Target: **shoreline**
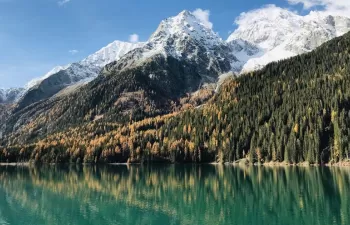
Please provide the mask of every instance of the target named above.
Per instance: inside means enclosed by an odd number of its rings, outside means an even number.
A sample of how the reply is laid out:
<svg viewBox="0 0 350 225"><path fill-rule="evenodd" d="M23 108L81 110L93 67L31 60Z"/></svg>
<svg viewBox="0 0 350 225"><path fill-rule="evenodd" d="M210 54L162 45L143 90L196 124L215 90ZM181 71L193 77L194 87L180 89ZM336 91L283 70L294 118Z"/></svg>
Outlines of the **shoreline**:
<svg viewBox="0 0 350 225"><path fill-rule="evenodd" d="M350 161L344 161L336 163L315 164L312 164L308 162L295 163L279 162L274 162L260 163L256 163L252 164L247 161L249 160L238 160L238 161L231 163L228 164L239 165L244 165L249 166L253 165L255 166L274 167L350 167Z"/></svg>
<svg viewBox="0 0 350 225"><path fill-rule="evenodd" d="M350 167L350 161L345 161L336 163L316 164L311 164L307 162L304 162L295 164L283 162L279 162L257 163L253 163L255 164L250 163L246 160L239 160L235 162L217 163L219 162L199 163L185 163L182 165L189 165L187 164L198 165L212 165L216 166L218 165L245 166L250 166L271 167ZM88 165L104 165L119 166L138 165L142 165L142 163L108 163L94 164L84 163L80 164L72 163L49 163L35 164L28 162L22 162L18 163L15 162L11 163L0 163L0 166L24 166L26 167L34 165L83 165L81 166ZM157 162L159 163L150 163L150 165L154 164L159 165L159 164L168 165L181 165L181 163L166 163L168 162L161 163Z"/></svg>
<svg viewBox="0 0 350 225"><path fill-rule="evenodd" d="M27 166L32 165L28 162L24 162L20 163L0 163L0 166Z"/></svg>

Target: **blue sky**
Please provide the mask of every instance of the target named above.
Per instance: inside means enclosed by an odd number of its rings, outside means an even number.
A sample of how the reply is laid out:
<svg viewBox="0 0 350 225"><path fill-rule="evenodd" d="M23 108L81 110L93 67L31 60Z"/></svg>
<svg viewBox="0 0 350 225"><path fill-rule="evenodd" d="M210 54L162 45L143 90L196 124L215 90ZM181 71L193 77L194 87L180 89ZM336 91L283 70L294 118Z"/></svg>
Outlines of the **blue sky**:
<svg viewBox="0 0 350 225"><path fill-rule="evenodd" d="M240 13L259 8L267 4L271 4L297 11L301 14L307 13L309 9L303 9L302 3L307 4L308 2L323 1L328 0L288 0L298 5L290 5L287 0L174 0L80 0L0 0L0 87L7 87L22 86L33 78L42 76L56 65L63 65L80 60L115 40L128 41L131 34L137 34L140 41L145 41L157 27L161 20L177 14L184 9L193 11L198 8L210 10L210 20L214 25L213 29L225 40L228 36L228 32L235 30L234 21Z"/></svg>

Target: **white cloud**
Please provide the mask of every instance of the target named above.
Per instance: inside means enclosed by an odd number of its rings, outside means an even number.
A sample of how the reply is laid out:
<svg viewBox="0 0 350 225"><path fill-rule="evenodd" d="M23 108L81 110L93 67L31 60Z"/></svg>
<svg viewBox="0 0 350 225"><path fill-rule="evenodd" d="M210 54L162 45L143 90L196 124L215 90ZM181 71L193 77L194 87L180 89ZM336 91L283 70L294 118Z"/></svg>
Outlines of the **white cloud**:
<svg viewBox="0 0 350 225"><path fill-rule="evenodd" d="M62 6L70 2L72 0L62 0L57 2L59 6Z"/></svg>
<svg viewBox="0 0 350 225"><path fill-rule="evenodd" d="M196 10L192 12L194 16L195 16L200 20L203 25L210 29L214 28L213 27L213 23L209 20L210 15L210 11L208 10L204 10L199 8L197 9Z"/></svg>
<svg viewBox="0 0 350 225"><path fill-rule="evenodd" d="M130 34L129 41L133 43L139 42L139 35L135 34L132 34L131 36Z"/></svg>
<svg viewBox="0 0 350 225"><path fill-rule="evenodd" d="M69 53L73 55L77 54L78 52L79 54L79 51L74 49L73 50L69 50Z"/></svg>
<svg viewBox="0 0 350 225"><path fill-rule="evenodd" d="M271 20L276 20L274 19L279 18L281 11L285 14L290 13L292 13L289 9L277 7L277 6L273 4L268 4L270 5L264 5L263 7L246 12L241 13L236 19L235 22L238 25L244 28L251 26L263 19L267 18Z"/></svg>
<svg viewBox="0 0 350 225"><path fill-rule="evenodd" d="M349 17L350 15L350 0L286 0L291 4L302 4L304 7L304 9L309 9L313 7L321 7L324 9L321 11L324 11L330 14L337 15L341 15Z"/></svg>

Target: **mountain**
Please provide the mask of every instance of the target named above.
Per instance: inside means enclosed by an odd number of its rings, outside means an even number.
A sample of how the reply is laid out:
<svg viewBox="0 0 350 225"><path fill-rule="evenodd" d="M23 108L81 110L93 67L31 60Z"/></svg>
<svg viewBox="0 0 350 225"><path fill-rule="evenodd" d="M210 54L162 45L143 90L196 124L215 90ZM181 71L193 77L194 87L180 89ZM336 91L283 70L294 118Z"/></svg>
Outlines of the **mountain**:
<svg viewBox="0 0 350 225"><path fill-rule="evenodd" d="M72 65L70 64L69 64L65 66L57 66L55 67L43 76L38 78L35 78L27 83L24 87L24 90L28 90L35 86L39 84L44 80L50 77L50 76L55 74L63 70L69 69L68 68Z"/></svg>
<svg viewBox="0 0 350 225"><path fill-rule="evenodd" d="M141 63L145 60L162 55L165 57L171 57L179 60L183 60L196 65L201 77L200 82L209 83L215 83L218 74L233 70L237 72L240 68L239 62L229 44L224 41L212 30L206 27L189 11L183 11L179 15L167 19L161 22L158 28L146 43L127 43L118 41L114 42L78 63L73 63L63 67L57 67L41 78L33 80L26 85L26 91L18 103L18 110L44 99L51 97L67 87L80 82L90 81L97 77L98 74L104 66L123 58L118 66L127 67ZM140 49L125 57L121 57L135 48ZM200 84L198 82L196 89Z"/></svg>
<svg viewBox="0 0 350 225"><path fill-rule="evenodd" d="M339 67L339 63L348 64L344 48L334 47L337 43L347 45L347 37L325 44L335 48L323 47L314 54L303 55L289 60L271 64L265 69L237 78L228 86L224 80L245 69L248 63L259 57L263 58L279 51L283 55L275 54L276 60L296 54L309 51L334 35L339 35L348 28L348 20L342 17L325 17L320 14L313 14L303 17L272 6L272 12L268 14L258 11L259 18L250 26L254 26L255 32L247 33L240 28L226 42L189 11L183 11L179 15L163 20L147 42L121 49L119 41L115 46L116 51L101 51L85 60L65 67L56 68L44 78L34 83L13 108L9 106L0 119L0 133L2 137L0 144L9 146L32 143L57 132L70 130L75 136L78 129L84 129L84 144L106 132L140 122L144 133L140 132L138 137L148 135L168 121L162 121L150 126L146 124L162 117L175 119L168 123L161 134L172 134L176 137L180 137L183 130L190 130L187 125L197 125L198 132L207 130L207 134L195 134L203 137L220 135L224 137L226 132L235 137L234 144L239 150L239 157L243 157L249 149L249 143L252 138L250 131L254 130L262 135L262 126L275 110L284 115L274 115L282 121L291 121L294 115L286 116L286 112L280 112L278 107L283 103L283 109L293 110L287 104L299 109L287 96L296 98L294 90L286 91L293 87L304 87L317 81L322 81L317 87L322 87L322 82L342 80L347 67ZM183 150L195 152L193 142L198 150L204 146L220 146L211 140L192 139L188 137L181 139L193 141ZM174 146L167 146L173 149L180 149L184 146L181 140L172 139ZM340 101L344 101L344 96L339 100L331 100L322 95L322 99L335 105ZM204 154L196 152L209 159L213 157L214 151ZM345 91L333 85L331 91L339 93ZM135 128L121 131L122 135L133 133ZM318 97L310 94L311 87L301 96ZM186 116L178 118L173 116L184 111ZM286 129L278 121L272 120L280 128ZM309 22L313 17L313 21L323 21L319 28L316 22ZM303 110L312 103L305 101ZM132 143L138 143L139 139L135 136ZM205 129L197 123L207 123ZM332 76L318 78L324 73ZM299 81L301 75L305 76L305 80ZM324 117L324 123L329 125L329 121ZM326 51L335 55L324 55ZM281 99L282 93L286 93L285 98ZM303 27L302 33L296 28ZM294 29L294 34L286 35ZM321 41L315 40L318 34ZM265 88L263 78L267 79ZM63 138L67 133L60 133ZM91 146L90 150L99 149ZM217 85L218 79L222 86ZM323 142L321 146L328 147ZM338 22L329 22L333 19ZM284 137L284 142L289 141Z"/></svg>
<svg viewBox="0 0 350 225"><path fill-rule="evenodd" d="M102 68L106 65L114 61L119 59L124 55L135 48L142 47L145 43L130 43L118 41L114 41L105 47L81 61L64 66L60 66L56 67L42 77L33 80L28 83L18 102L18 109L21 109L31 104L53 96L65 88L81 82L85 82L90 81L97 77Z"/></svg>
<svg viewBox="0 0 350 225"><path fill-rule="evenodd" d="M238 73L260 69L268 63L311 51L326 41L341 35L350 30L350 19L343 17L327 15L319 12L312 12L308 15L302 16L270 4L265 8L242 14L236 21L238 27L230 36L227 41L223 41L213 30L207 27L190 12L185 10L178 15L164 20L146 43L128 43L116 41L107 46L94 54L79 62L56 67L44 76L28 83L18 99L18 110L44 99L50 98L64 89L75 84L86 83L96 78L104 66L119 60L127 53L136 48L140 49L122 60L117 66L125 68L160 55L190 62L202 66L198 67L201 78L200 84L214 83L217 78L217 74L224 74L229 71Z"/></svg>
<svg viewBox="0 0 350 225"><path fill-rule="evenodd" d="M118 69L133 66L137 66L152 58L162 57L166 58L171 57L177 60L184 61L189 63L196 64L198 71L203 79L208 78L212 83L219 73L227 72L231 70L231 63L238 61L225 41L222 40L219 36L206 26L190 12L185 10L178 15L162 21L157 30L153 33L148 41L143 47L131 52L120 60L114 63L120 65ZM109 67L113 66L113 64L108 66Z"/></svg>
<svg viewBox="0 0 350 225"><path fill-rule="evenodd" d="M11 88L7 89L0 89L0 104L11 103L12 103L17 100L20 97L21 93L25 90L22 88Z"/></svg>
<svg viewBox="0 0 350 225"><path fill-rule="evenodd" d="M345 17L335 16L328 15L322 12L312 12L305 16L301 16L285 9L280 8L273 5L270 5L262 9L252 11L241 15L236 21L238 27L229 37L227 41L230 42L237 40L243 40L248 42L261 50L248 57L239 58L243 65L242 71L249 71L259 69L271 62L277 61L286 58L311 51L327 41L344 34L350 30L350 19Z"/></svg>
<svg viewBox="0 0 350 225"><path fill-rule="evenodd" d="M143 66L138 69L124 69L126 73L116 71L98 77L99 81L93 81L77 95L72 95L70 104L65 104L66 99L57 104L56 110L62 110L57 114L63 117L67 116L66 111L73 112L67 118L78 120L88 103L80 104L81 100L96 101L90 105L95 107L92 115L94 119L70 127L70 120L64 121L55 116L55 110L49 110L47 117L40 115L40 119L34 119L23 133L33 135L46 127L47 121L53 126L60 126L50 122L58 119L66 125L62 132L52 133L36 140L31 145L21 144L23 134L14 135L10 142L14 144L0 150L0 159L11 162L22 160L48 163L59 162L113 163L118 162L192 162L196 163L217 162L222 163L227 162L281 164L314 164L318 165L340 163L349 163L350 151L350 68L350 32L322 45L311 52L270 64L260 70L226 80L212 98L200 107L187 109L181 112L137 120L131 118L122 123L103 119L119 111L114 106L128 105L131 101L124 101L130 96L128 91L135 87L130 83L136 83L144 91L139 94L141 99L152 98L147 92L158 94L157 99L164 94L155 88L161 88L147 79L149 70L154 66L159 67L158 61L152 60L149 68ZM109 87L107 95L103 92L107 87L118 85L127 85L111 107L108 99L114 98ZM47 119L45 123L40 124L40 120ZM162 63L169 64L164 57ZM169 83L169 88L176 83ZM89 95L87 89L93 90ZM99 97L90 98L86 95ZM106 111L101 110L106 105ZM95 87L101 85L101 89Z"/></svg>
<svg viewBox="0 0 350 225"><path fill-rule="evenodd" d="M230 46L215 33L207 27L189 11L183 11L179 15L164 20L146 43L122 56L119 60L110 63L105 66L97 77L94 69L103 65L107 60L99 60L101 54L71 65L66 69L51 75L30 89L21 99L3 128L7 133L16 132L24 132L23 140L16 140L23 142L30 138L63 129L68 126L80 124L93 120L116 121L125 122L131 119L137 120L171 112L182 105L180 99L200 90L205 97L197 96L195 105L208 98L219 76L232 70L232 65L238 62ZM73 71L88 71L77 76ZM29 124L37 124L28 132ZM82 83L86 78L91 82ZM112 60L116 57L105 57ZM91 77L96 78L91 81L88 79ZM85 76L88 74L95 74L92 76Z"/></svg>

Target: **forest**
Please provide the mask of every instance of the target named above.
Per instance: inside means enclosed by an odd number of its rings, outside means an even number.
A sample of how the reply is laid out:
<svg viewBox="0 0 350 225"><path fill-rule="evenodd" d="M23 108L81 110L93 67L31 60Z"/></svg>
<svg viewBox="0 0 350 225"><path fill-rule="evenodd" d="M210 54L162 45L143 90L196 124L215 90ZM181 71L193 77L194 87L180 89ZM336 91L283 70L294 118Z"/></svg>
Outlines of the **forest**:
<svg viewBox="0 0 350 225"><path fill-rule="evenodd" d="M312 52L270 64L261 70L228 79L214 96L204 104L198 107L190 107L167 114L146 118L130 119L124 122L110 120L92 121L69 127L40 139L36 139L29 143L17 145L13 143L0 148L0 162L25 162L29 161L41 163L99 163L142 162L201 163L214 162L223 163L246 159L253 163L284 162L291 164L305 162L312 164L337 163L349 160L350 152L350 32L342 37L331 40Z"/></svg>

